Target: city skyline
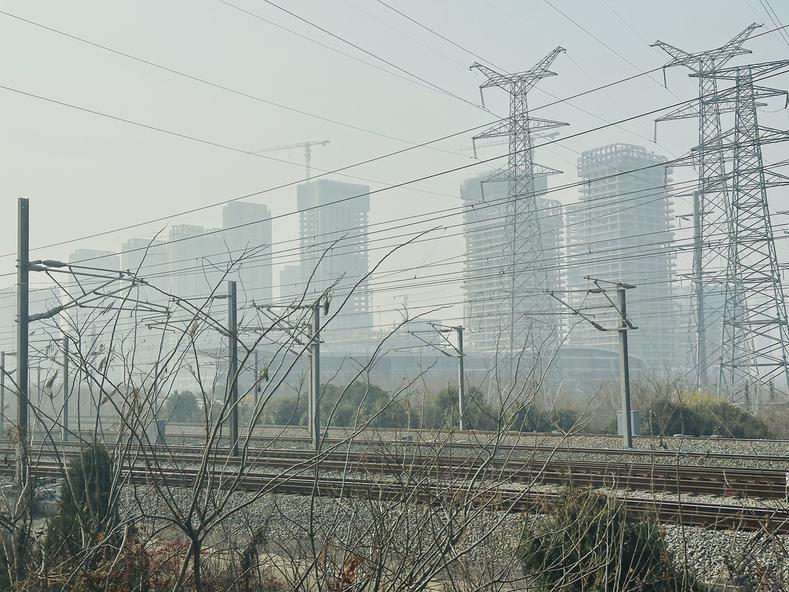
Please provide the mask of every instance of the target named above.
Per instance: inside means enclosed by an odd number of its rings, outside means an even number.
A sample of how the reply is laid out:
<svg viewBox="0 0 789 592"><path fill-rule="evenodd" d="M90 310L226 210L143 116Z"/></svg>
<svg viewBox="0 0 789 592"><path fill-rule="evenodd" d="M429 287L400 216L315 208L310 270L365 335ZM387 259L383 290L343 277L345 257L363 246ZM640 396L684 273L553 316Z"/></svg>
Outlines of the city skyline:
<svg viewBox="0 0 789 592"><path fill-rule="evenodd" d="M300 298L306 281L302 267L306 261L310 274L318 258L325 256L327 261L316 273L307 295L318 293L344 274L357 279L369 270L369 265L351 264L358 249L367 250L366 214L369 201L355 199L370 189L365 186L328 180L296 187L300 208L305 210L297 251L274 264L270 245L271 213L265 205L240 202L223 207L222 226L214 229L193 225L173 225L162 240L127 238L119 253L82 249L71 254L69 260L134 271L142 263L142 278L149 269L155 278L166 278L165 288L178 297L196 298L214 286L228 260L249 249L250 262L225 278L238 280L243 305L270 303L286 304ZM545 253L544 266L550 270L549 286L558 293L589 287L582 275L598 275L611 281L629 281L648 273L660 275L661 269L645 270L642 259L637 259L637 273L612 264L585 266L584 257L600 250L639 248L643 234L647 243L671 243L671 204L653 186L662 185L664 194L671 189L670 171L660 167L634 176L626 171L665 162L666 158L647 153L641 146L619 144L589 149L578 159L581 178L616 175L603 183L580 185L576 202L563 205L551 196L547 175L540 175L535 182ZM496 274L489 271L502 265L501 250L506 214L506 183L501 180L487 181L487 174L466 179L458 194L465 226L463 321L468 331L467 347L476 354L490 354L500 347L501 326L508 314L496 311L495 294L500 293ZM375 331L387 327L386 318L374 310L375 291L362 286L362 300L350 300L346 316L342 314L331 332L338 335L349 330L365 329L357 334L362 341L372 341ZM655 212L662 212L654 222L622 223L602 238L594 228L605 226L618 205L614 200L592 209L583 202L623 194L624 204L657 204ZM675 353L682 350L674 330L662 327L657 331L665 337L652 337L644 347L636 335L631 355L651 363L662 357L664 369L676 367ZM632 315L637 318L643 301L672 299L673 255L657 255L651 259L667 258L662 277L651 282L668 288L647 286L633 295ZM616 335L598 334L591 326L573 325L569 345L616 350ZM557 302L552 308L556 330L565 338L570 328L565 309ZM613 147L636 153L618 161L605 152ZM350 198L352 209L333 212L329 204ZM327 250L335 242L344 255L332 256ZM351 280L338 286L337 296L353 284ZM649 315L644 327L651 331L655 315ZM604 321L613 322L612 313L600 315ZM578 306L580 297L572 296L567 299ZM689 315L678 306L674 313ZM356 265L356 273L343 273ZM636 206L639 216L646 215ZM363 217L354 222L354 215Z"/></svg>

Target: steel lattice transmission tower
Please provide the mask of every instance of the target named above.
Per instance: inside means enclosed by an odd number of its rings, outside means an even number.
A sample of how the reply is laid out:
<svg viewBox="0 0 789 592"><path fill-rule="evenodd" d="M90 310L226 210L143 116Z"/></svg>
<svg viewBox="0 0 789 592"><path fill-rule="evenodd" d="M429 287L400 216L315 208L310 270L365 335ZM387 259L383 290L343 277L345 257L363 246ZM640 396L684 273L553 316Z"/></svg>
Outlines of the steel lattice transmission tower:
<svg viewBox="0 0 789 592"><path fill-rule="evenodd" d="M682 66L689 68L698 78L698 102L682 106L660 118L655 122L692 118L698 118L698 144L693 162L698 171L698 211L694 212L697 221L698 247L694 262L693 283L694 322L696 326L696 349L697 385L709 385L708 371L712 360L720 357L707 349L708 342L720 342L720 336L708 336L707 326L721 311L707 310L707 301L718 298L724 287L729 250L727 242L719 238L728 235L730 228L729 201L724 156L720 149L721 137L721 113L734 111L734 98L722 98L718 91L717 78L712 74L735 56L752 53L742 45L760 25L753 23L721 47L705 51L690 53L658 40L653 46L661 48L672 58L663 68Z"/></svg>
<svg viewBox="0 0 789 592"><path fill-rule="evenodd" d="M472 64L471 69L480 71L487 79L480 86L480 94L484 106L484 88L499 87L510 95L509 116L473 138L476 152L476 140L500 137L508 138L508 163L485 181L507 181L507 204L505 218L505 255L502 273L510 281L502 283L502 291L508 296L498 312L508 314L508 322L503 322L501 343L509 348L510 372L514 372L521 351L531 353L534 363L531 374L538 377L542 371L541 352L548 350L555 344L557 318L551 313L555 308L546 292L550 289L543 250L535 191L535 176L560 173L555 169L537 164L533 160L533 134L568 125L561 122L533 117L529 114L528 93L541 79L557 75L548 68L564 49L558 46L527 71L511 74L503 74L479 63Z"/></svg>
<svg viewBox="0 0 789 592"><path fill-rule="evenodd" d="M789 343L789 329L767 198L767 187L789 185L789 177L765 169L762 153L762 145L789 140L789 132L759 126L757 111L760 99L778 96L789 97L788 91L764 87L754 83L760 79L789 66L789 59L718 70L712 73L718 80L733 81L736 86L730 91L735 101L735 124L731 131L723 135L719 150L724 157L732 161L731 188L731 230L726 277L719 388L732 402L752 405L751 397L758 404L760 387L780 377L789 385L789 368L787 354Z"/></svg>

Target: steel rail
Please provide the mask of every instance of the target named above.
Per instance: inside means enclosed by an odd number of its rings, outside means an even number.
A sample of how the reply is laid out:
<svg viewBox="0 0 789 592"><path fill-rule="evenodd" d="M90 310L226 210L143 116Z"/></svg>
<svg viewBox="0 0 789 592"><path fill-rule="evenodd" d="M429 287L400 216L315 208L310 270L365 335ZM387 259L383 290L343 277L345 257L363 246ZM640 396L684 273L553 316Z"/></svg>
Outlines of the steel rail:
<svg viewBox="0 0 789 592"><path fill-rule="evenodd" d="M210 451L213 459L219 458L223 466L243 466L245 471L280 469L286 472L305 468L370 475L429 475L437 477L470 478L479 477L504 482L527 484L584 486L648 492L787 500L787 471L710 466L704 467L675 464L654 464L623 462L606 462L504 457L494 458L421 453L417 450L402 449L396 452L331 450L318 453L308 450L278 449L248 449L242 458L231 457L225 448L215 447ZM200 465L204 450L197 446L151 446L136 448L132 451L141 461L172 462L187 465ZM41 457L56 455L66 461L79 457L79 443L71 443L58 449L39 447ZM15 450L0 447L0 456L11 458Z"/></svg>
<svg viewBox="0 0 789 592"><path fill-rule="evenodd" d="M484 507L491 510L518 513L528 512L545 513L561 497L559 493L533 491L529 489L481 483L475 488L469 488L461 482L450 484L435 482L421 482L414 486L404 483L342 477L288 475L256 473L243 474L224 469L212 472L212 484L221 489L230 487L247 492L343 498L351 497L383 502L405 503L412 502L443 505ZM666 522L723 530L768 530L780 534L789 534L789 510L762 507L677 500L628 498L620 497L626 512L634 516ZM198 468L163 469L153 474L147 467L132 466L124 468L123 475L129 485L165 485L169 487L193 487L199 476ZM61 461L39 460L30 464L33 475L40 478L60 478L63 469ZM9 466L0 466L0 473L9 473Z"/></svg>

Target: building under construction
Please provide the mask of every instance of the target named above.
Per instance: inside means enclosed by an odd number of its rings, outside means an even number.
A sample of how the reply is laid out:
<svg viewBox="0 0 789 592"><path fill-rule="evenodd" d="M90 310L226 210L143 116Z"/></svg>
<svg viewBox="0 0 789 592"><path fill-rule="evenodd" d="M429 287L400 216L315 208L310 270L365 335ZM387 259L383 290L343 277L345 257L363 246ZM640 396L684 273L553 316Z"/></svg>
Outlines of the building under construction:
<svg viewBox="0 0 789 592"><path fill-rule="evenodd" d="M285 266L280 275L280 299L284 302L300 299L305 292L308 300L327 290L331 291L333 317L323 334L349 340L349 345L366 340L372 333L371 297L366 276L369 271L367 234L369 203L369 186L322 179L297 186L297 200L299 212L299 264Z"/></svg>
<svg viewBox="0 0 789 592"><path fill-rule="evenodd" d="M464 231L466 246L466 258L464 264L464 323L467 331L465 339L470 351L492 354L505 351L509 344L500 341L510 323L511 303L506 295L511 288L510 261L507 248L505 227L508 214L508 184L505 180L487 181L487 173L467 180L461 186L460 194L464 204ZM534 181L544 259L540 262L536 257L520 262L520 266L531 265L545 269L550 289L559 290L563 285L563 271L560 263L563 237L562 206L558 201L544 197L548 178L539 175ZM533 290L519 284L520 291L514 298L523 307L538 297ZM554 333L559 333L557 306L553 306L551 315L543 315L536 321L553 325ZM518 237L524 242L530 243L533 237Z"/></svg>
<svg viewBox="0 0 789 592"><path fill-rule="evenodd" d="M676 260L670 246L673 240L672 224L673 206L668 191L670 169L665 164L665 158L636 145L616 143L583 152L578 161L578 174L582 181L578 203L567 207L567 280L571 304L604 326L615 327L619 324L619 316L602 294L587 294L586 290L594 286L587 276L603 280L637 285L628 298L628 315L639 328L630 334L630 354L645 361L649 367L658 371L676 367L678 346L681 342L676 323L677 314L672 279ZM569 342L575 345L617 349L617 331L600 331L587 322L579 322L572 327Z"/></svg>

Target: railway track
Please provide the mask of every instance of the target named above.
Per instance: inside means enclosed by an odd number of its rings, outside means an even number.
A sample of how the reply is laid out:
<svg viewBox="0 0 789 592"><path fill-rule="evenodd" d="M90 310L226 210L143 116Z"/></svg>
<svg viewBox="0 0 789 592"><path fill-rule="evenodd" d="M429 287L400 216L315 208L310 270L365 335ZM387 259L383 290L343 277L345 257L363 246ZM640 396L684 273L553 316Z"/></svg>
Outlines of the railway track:
<svg viewBox="0 0 789 592"><path fill-rule="evenodd" d="M503 483L582 486L659 493L782 500L787 500L787 472L779 470L747 469L736 467L690 467L676 464L550 460L512 458L485 458L468 456L428 455L415 451L403 450L398 453L374 451L324 451L317 455L312 451L288 449L249 449L243 460L246 472L278 470L285 472L312 470L317 466L321 471L370 476L385 475L393 476L416 475L442 479L481 479ZM175 461L179 466L200 465L204 451L196 446L169 446L146 448L152 458L154 454L165 463ZM242 460L228 455L228 450L218 449L212 455L212 465L237 466ZM69 444L56 453L68 460L79 454L78 444ZM0 447L0 456L13 459L14 450ZM53 448L41 451L45 455L55 454Z"/></svg>
<svg viewBox="0 0 789 592"><path fill-rule="evenodd" d="M601 451L614 451L618 454L635 455L651 454L668 456L677 454L676 450L661 449L662 446L673 445L678 442L694 445L703 444L720 447L729 444L751 444L755 450L761 447L783 447L789 452L789 440L733 438L714 436L684 436L679 437L633 436L634 443L644 447L626 451L618 447L621 437L610 434L598 434L576 433L570 435L556 432L534 432L465 430L451 434L455 445L461 448L469 446L479 447L481 442L485 442L495 437L509 439L540 441L556 441L556 444L546 444L541 446L551 449L558 447L563 450L592 452ZM449 445L448 433L429 429L409 428L379 428L360 434L351 428L331 427L329 441L346 441L353 436L355 442L374 442L383 441L391 443L408 441L425 445L438 444ZM251 435L251 441L274 440L291 443L304 443L306 447L311 441L307 431L303 426L286 426L258 424ZM205 424L168 422L166 428L168 439L188 439L204 437ZM683 450L681 454L717 458L749 459L758 454L767 458L789 462L789 454L740 453L702 452ZM574 447L565 446L564 442L577 438L610 439L615 446ZM109 437L113 437L115 428L111 419L102 419L109 428L105 433ZM97 418L83 418L83 424L92 426ZM85 430L85 434L92 435L92 430ZM72 425L76 425L76 420L72 417ZM247 435L242 429L242 439ZM466 443L462 440L475 440Z"/></svg>
<svg viewBox="0 0 789 592"><path fill-rule="evenodd" d="M689 451L691 450L635 449L569 446L557 441L557 445L500 443L498 448L510 455L594 455L603 457L632 459L632 463L665 464L692 461L699 463L729 463L733 461L751 462L768 462L775 465L784 465L789 472L789 455L778 455ZM426 439L381 441L357 436L353 439L345 438L327 438L322 441L324 447L330 448L340 445L371 446L382 445L388 448L424 447L444 452L453 451L478 454L486 447L485 442L451 441ZM294 445L308 450L313 444L309 437L288 435L275 436L252 435L249 439L250 444L257 448L262 448L269 445ZM181 441L185 442L205 439L204 433L189 433L168 434L168 441ZM113 441L117 434L109 432L103 434L107 442ZM95 435L91 432L84 432L84 439L89 442ZM227 448L227 439L223 438L222 442ZM247 434L241 434L241 438L244 442ZM174 444L175 448L185 444Z"/></svg>
<svg viewBox="0 0 789 592"><path fill-rule="evenodd" d="M499 435L504 437L548 439L564 439L566 435L557 431L549 432L531 432L476 430L466 429L461 432L455 431L455 436L466 436L474 438L481 438ZM680 438L686 441L705 441L721 443L733 442L738 443L748 442L756 444L781 445L789 446L789 440L774 439L733 438L721 436L696 436L684 435ZM375 433L381 436L388 436L393 441L405 434L419 435L423 434L432 435L438 433L435 429L429 428L422 429L414 427L410 428L375 428ZM284 429L289 431L302 433L306 439L308 433L304 426L291 425L287 426L257 423L254 430L258 432L272 431L278 433ZM167 429L176 431L185 430L204 429L204 423L193 423L167 422ZM621 437L614 434L603 434L575 433L574 436L604 438L621 441ZM634 435L633 442L659 442L662 437L649 435ZM354 433L354 428L331 427L331 432L347 435ZM679 439L675 437L663 436L661 440L668 441Z"/></svg>
<svg viewBox="0 0 789 592"><path fill-rule="evenodd" d="M220 487L232 486L240 491L330 497L351 497L397 503L417 503L452 505L469 505L514 513L549 511L550 504L558 499L559 493L530 491L528 488L482 482L476 487L464 487L460 481L447 484L432 480L422 480L416 488L403 483L376 479L305 475L281 473L250 472L237 479L238 473L229 468L212 470L212 480ZM622 503L629 514L665 522L716 529L739 530L768 530L781 534L789 534L789 511L741 504L630 498L622 497ZM124 469L124 475L129 482L141 485L162 484L173 487L192 487L199 476L197 468L181 467L153 472L142 466L133 465ZM36 477L57 479L62 476L62 463L56 460L39 460L30 467ZM0 469L0 473L11 473L14 468L4 464Z"/></svg>

